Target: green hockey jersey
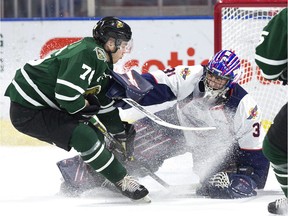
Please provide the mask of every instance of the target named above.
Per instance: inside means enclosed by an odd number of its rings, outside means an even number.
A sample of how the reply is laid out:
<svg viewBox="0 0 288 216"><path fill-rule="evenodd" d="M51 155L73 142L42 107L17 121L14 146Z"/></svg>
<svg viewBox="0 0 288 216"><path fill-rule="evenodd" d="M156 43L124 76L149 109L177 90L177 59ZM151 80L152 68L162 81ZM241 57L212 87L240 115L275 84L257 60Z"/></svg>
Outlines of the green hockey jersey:
<svg viewBox="0 0 288 216"><path fill-rule="evenodd" d="M285 8L268 23L264 28L262 32L259 45L256 47L256 51L255 60L257 64L262 70L262 75L267 79L277 79L280 75L282 71L287 65L287 8Z"/></svg>
<svg viewBox="0 0 288 216"><path fill-rule="evenodd" d="M81 40L56 51L48 57L26 63L23 67L17 70L14 78L6 90L5 96L9 96L12 101L32 109L39 109L52 108L74 114L82 110L85 106L85 94L91 93L96 94L101 104L101 108L98 114L104 116L100 120L105 119L109 121L120 122L119 110L112 106L113 102L110 98L106 97L106 93L108 89L113 81L108 68L113 69L113 63L107 62L106 53L102 46L95 41L93 37L86 37Z"/></svg>

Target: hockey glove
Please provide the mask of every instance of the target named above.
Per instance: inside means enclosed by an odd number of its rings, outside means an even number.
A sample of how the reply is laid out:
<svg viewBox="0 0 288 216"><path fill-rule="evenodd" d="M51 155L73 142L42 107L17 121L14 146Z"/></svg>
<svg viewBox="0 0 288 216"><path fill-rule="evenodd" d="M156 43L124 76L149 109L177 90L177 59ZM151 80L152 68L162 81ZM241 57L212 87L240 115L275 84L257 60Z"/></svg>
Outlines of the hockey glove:
<svg viewBox="0 0 288 216"><path fill-rule="evenodd" d="M99 101L96 95L92 94L89 94L85 96L85 99L88 101L89 105L90 106L87 106L82 110L78 113L81 115L85 118L89 118L94 115L98 113L100 109L101 106Z"/></svg>
<svg viewBox="0 0 288 216"><path fill-rule="evenodd" d="M112 143L110 143L108 144L108 148L114 152L116 156L117 157L122 161L132 161L134 160L133 156L134 150L134 140L136 135L136 131L133 125L126 122L123 122L123 124L125 129L126 130L122 132L117 134L114 134L114 138L120 142L121 146L116 145Z"/></svg>
<svg viewBox="0 0 288 216"><path fill-rule="evenodd" d="M198 194L208 196L211 198L222 199L229 199L244 198L253 196L257 195L257 194L256 190L255 192L256 184L249 176L239 174L235 174L223 172L219 172L211 177L207 183L201 188L197 192Z"/></svg>

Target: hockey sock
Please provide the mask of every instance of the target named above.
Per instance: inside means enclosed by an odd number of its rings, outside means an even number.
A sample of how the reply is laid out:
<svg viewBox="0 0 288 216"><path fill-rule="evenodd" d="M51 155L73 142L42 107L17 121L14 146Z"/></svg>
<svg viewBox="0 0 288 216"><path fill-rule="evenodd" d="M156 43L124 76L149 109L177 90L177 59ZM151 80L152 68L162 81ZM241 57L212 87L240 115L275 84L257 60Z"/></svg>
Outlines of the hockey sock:
<svg viewBox="0 0 288 216"><path fill-rule="evenodd" d="M280 186L286 197L287 197L288 193L287 194L288 187L287 189L288 184L287 179L287 164L277 165L276 165L272 163L273 170L275 174L277 180L280 185Z"/></svg>
<svg viewBox="0 0 288 216"><path fill-rule="evenodd" d="M100 140L95 130L88 125L81 122L75 129L71 138L70 142L70 146L80 153L80 155L85 163L89 164L95 171L101 174L113 183L117 182L124 178L127 173L126 169L122 165L114 156L110 151L109 152L102 141L103 140L100 136Z"/></svg>
<svg viewBox="0 0 288 216"><path fill-rule="evenodd" d="M267 136L265 136L263 143L263 152L266 158L268 158L271 163L273 170L277 180L281 187L281 188L287 198L288 192L288 187L287 189L288 184L287 175L288 171L287 154L281 150L271 144Z"/></svg>

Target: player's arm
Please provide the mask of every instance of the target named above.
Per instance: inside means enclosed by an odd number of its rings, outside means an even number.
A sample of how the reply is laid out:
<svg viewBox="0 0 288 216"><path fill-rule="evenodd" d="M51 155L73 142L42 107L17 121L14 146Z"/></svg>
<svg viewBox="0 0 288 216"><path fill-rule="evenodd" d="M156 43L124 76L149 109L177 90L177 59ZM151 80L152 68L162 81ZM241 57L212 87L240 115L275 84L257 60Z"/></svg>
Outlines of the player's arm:
<svg viewBox="0 0 288 216"><path fill-rule="evenodd" d="M141 75L153 85L153 89L147 94L145 96L139 103L142 105L146 105L159 104L167 101L176 100L174 99L180 100L184 99L192 93L202 74L202 66L176 66L178 67L162 70L158 70L145 74Z"/></svg>

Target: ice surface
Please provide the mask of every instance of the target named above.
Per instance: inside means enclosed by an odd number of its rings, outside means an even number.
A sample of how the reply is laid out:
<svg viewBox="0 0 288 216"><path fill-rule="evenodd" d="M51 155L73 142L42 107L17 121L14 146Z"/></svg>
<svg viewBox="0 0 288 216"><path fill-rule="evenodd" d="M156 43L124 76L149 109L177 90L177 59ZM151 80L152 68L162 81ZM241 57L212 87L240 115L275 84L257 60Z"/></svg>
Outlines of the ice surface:
<svg viewBox="0 0 288 216"><path fill-rule="evenodd" d="M200 198L195 196L193 189L189 189L187 185L197 181L197 177L192 172L190 165L192 163L190 154L186 154L167 160L157 173L162 178L170 184L175 186L170 190L163 187L150 177L146 177L139 180L150 190L150 197L153 203L147 204L141 204L133 202L119 194L116 194L103 189L97 189L89 191L78 198L69 198L58 194L61 181L61 175L55 163L62 159L74 156L76 152L67 152L56 147L47 145L38 147L0 147L0 164L1 168L0 187L0 206L1 216L27 215L31 216L62 215L68 216L77 215L103 215L110 216L131 215L135 216L142 215L179 215L183 216L187 215L192 216L212 215L231 216L261 216L270 215L267 211L267 204L272 201L283 196L283 195L271 169L265 189L258 192L258 196L252 198L233 200L214 200L206 198Z"/></svg>

